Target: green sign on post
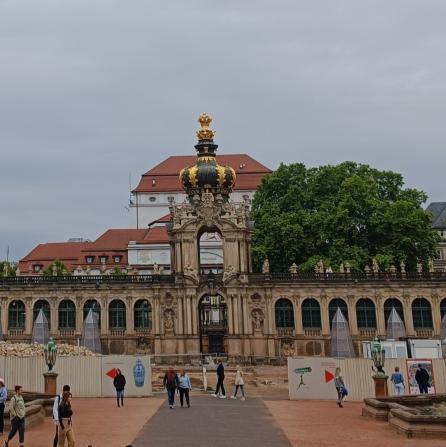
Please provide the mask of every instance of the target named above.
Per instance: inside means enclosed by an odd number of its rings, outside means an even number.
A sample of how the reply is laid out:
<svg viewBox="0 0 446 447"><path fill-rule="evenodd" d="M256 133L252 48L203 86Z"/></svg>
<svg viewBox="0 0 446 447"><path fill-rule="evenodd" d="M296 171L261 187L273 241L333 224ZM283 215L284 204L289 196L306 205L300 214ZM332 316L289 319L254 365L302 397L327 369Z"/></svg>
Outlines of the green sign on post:
<svg viewBox="0 0 446 447"><path fill-rule="evenodd" d="M310 367L306 367L302 368L298 368L293 371L297 374L302 374L307 373L312 371L312 368Z"/></svg>

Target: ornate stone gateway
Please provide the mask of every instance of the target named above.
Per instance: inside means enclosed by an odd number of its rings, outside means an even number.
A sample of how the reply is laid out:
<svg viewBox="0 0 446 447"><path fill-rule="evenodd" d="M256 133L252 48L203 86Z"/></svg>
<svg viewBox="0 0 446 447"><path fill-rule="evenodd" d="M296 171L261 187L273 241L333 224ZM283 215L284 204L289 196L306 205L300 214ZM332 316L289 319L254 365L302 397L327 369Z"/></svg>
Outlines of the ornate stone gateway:
<svg viewBox="0 0 446 447"><path fill-rule="evenodd" d="M206 293L201 299L199 303L200 327L200 351L203 353L215 354L219 355L227 352L226 336L227 334L227 306L223 296L217 294L211 295Z"/></svg>

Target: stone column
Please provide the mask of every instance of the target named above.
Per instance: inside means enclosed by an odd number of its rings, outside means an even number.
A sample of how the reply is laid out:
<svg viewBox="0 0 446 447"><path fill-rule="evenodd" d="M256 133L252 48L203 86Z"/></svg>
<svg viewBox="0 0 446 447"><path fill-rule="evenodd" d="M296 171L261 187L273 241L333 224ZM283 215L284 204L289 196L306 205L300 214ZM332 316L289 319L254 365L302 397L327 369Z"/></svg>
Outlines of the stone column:
<svg viewBox="0 0 446 447"><path fill-rule="evenodd" d="M404 320L406 331L406 335L409 337L415 336L415 329L414 331L412 312L410 296L408 295L403 297L403 306Z"/></svg>
<svg viewBox="0 0 446 447"><path fill-rule="evenodd" d="M183 297L178 297L178 331L179 335L184 335L183 313Z"/></svg>
<svg viewBox="0 0 446 447"><path fill-rule="evenodd" d="M384 314L384 309L383 304L381 298L378 298L378 300L376 300L376 307L377 329L377 335L380 337L385 337L386 335L386 330Z"/></svg>
<svg viewBox="0 0 446 447"><path fill-rule="evenodd" d="M26 297L24 301L25 305L25 335L30 336L31 336L32 332L33 319L33 315L31 301L30 297Z"/></svg>
<svg viewBox="0 0 446 447"><path fill-rule="evenodd" d="M237 301L238 317L239 331L238 335L240 335L244 334L243 314L242 298L238 293L237 297Z"/></svg>
<svg viewBox="0 0 446 447"><path fill-rule="evenodd" d="M75 326L76 324L75 330L75 334L79 335L80 334L82 333L83 329L83 311L82 300L80 299L76 299L75 302L76 307L76 311Z"/></svg>
<svg viewBox="0 0 446 447"><path fill-rule="evenodd" d="M191 335L192 333L192 326L191 307L191 298L188 294L186 297L186 331L188 335Z"/></svg>
<svg viewBox="0 0 446 447"><path fill-rule="evenodd" d="M321 319L321 329L322 335L330 335L331 331L330 330L329 311L328 308L328 300L326 296L322 296L320 301Z"/></svg>
<svg viewBox="0 0 446 447"><path fill-rule="evenodd" d="M295 325L296 335L303 335L304 333L302 317L301 306L300 297L296 297L293 301L294 314L295 320Z"/></svg>
<svg viewBox="0 0 446 447"><path fill-rule="evenodd" d="M229 335L233 335L234 331L234 323L233 319L234 319L233 315L232 296L230 295L228 295L227 300L227 305L228 325L228 333Z"/></svg>
<svg viewBox="0 0 446 447"><path fill-rule="evenodd" d="M433 329L434 337L439 337L440 335L441 326L441 322L440 301L438 295L432 292L431 297L431 310L433 318Z"/></svg>
<svg viewBox="0 0 446 447"><path fill-rule="evenodd" d="M197 336L198 332L198 320L197 316L198 312L197 298L195 294L192 298L192 307L191 311L192 315L192 334Z"/></svg>
<svg viewBox="0 0 446 447"><path fill-rule="evenodd" d="M109 316L108 307L108 303L107 299L103 299L99 302L101 302L101 331L100 329L101 335L105 336L108 335L108 329L109 323L108 314Z"/></svg>
<svg viewBox="0 0 446 447"><path fill-rule="evenodd" d="M2 300L0 303L1 313L1 324L3 332L3 334L7 334L8 332L8 304L6 300Z"/></svg>
<svg viewBox="0 0 446 447"><path fill-rule="evenodd" d="M348 307L349 321L350 331L352 336L357 336L359 335L359 331L357 325L356 308L356 304L354 298L354 296L348 296L347 299Z"/></svg>
<svg viewBox="0 0 446 447"><path fill-rule="evenodd" d="M233 321L233 332L235 335L239 335L240 333L239 318L239 309L238 304L239 300L237 295L236 295L232 297Z"/></svg>
<svg viewBox="0 0 446 447"><path fill-rule="evenodd" d="M53 298L49 300L50 306L50 334L55 335L57 334L58 330L58 310L57 299Z"/></svg>
<svg viewBox="0 0 446 447"><path fill-rule="evenodd" d="M246 334L250 334L249 325L248 313L247 298L246 296L242 296L243 310L243 314L244 328L243 333Z"/></svg>
<svg viewBox="0 0 446 447"><path fill-rule="evenodd" d="M124 300L126 307L126 335L130 335L134 334L134 315L133 308L134 300L130 297L129 297L125 300Z"/></svg>
<svg viewBox="0 0 446 447"><path fill-rule="evenodd" d="M160 333L160 317L161 319L160 312L160 308L159 295L155 295L153 299L154 310L153 312L154 334L158 336Z"/></svg>

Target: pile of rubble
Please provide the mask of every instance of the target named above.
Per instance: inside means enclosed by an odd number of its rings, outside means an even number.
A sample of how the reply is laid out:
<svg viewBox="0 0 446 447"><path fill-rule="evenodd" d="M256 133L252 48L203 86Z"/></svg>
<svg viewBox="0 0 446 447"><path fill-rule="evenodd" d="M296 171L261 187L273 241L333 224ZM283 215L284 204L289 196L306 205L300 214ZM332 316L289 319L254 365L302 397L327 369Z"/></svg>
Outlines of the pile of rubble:
<svg viewBox="0 0 446 447"><path fill-rule="evenodd" d="M19 357L40 356L44 356L44 345L40 344L20 343L16 343L1 341L0 344L0 356L12 356ZM57 345L57 352L58 356L95 356L96 354L82 346L76 346L63 343Z"/></svg>

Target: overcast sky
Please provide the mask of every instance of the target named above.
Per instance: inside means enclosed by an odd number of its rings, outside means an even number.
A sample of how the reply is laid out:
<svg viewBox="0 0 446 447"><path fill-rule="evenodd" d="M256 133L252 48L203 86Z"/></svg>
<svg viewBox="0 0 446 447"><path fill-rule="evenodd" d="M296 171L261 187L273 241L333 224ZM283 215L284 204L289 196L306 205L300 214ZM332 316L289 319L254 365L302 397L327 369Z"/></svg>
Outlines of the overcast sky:
<svg viewBox="0 0 446 447"><path fill-rule="evenodd" d="M446 152L446 1L419 0L283 1L200 1L0 0L0 259L5 258L8 245L11 259L18 260L40 242L63 241L73 236L94 239L107 228L128 226L129 173L134 188L141 174L171 154L194 154L196 118L204 110L213 114L220 154L245 152L274 169L281 162L303 162L310 166L352 160L403 173L407 185L424 190L432 201L446 201L445 174Z"/></svg>

